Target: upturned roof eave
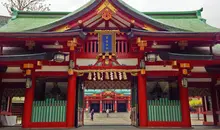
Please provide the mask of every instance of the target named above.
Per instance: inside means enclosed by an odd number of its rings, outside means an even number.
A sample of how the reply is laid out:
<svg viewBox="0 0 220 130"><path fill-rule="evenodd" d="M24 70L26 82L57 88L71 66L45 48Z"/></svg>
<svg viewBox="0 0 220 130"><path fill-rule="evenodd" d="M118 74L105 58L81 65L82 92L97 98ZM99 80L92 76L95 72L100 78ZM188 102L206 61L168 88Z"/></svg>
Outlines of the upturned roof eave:
<svg viewBox="0 0 220 130"><path fill-rule="evenodd" d="M10 38L14 39L19 38L39 38L37 37L41 38L54 37L66 37L79 36L83 37L84 33L83 34L82 29L75 29L77 30L73 30L64 32L0 32L0 41L2 37L3 38Z"/></svg>

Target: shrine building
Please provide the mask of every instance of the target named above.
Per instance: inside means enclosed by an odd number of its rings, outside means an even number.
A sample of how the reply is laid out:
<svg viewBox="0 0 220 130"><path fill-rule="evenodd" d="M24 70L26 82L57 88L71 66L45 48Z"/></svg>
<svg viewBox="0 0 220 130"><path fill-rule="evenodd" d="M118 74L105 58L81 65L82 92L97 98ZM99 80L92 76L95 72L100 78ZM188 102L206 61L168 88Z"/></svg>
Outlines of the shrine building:
<svg viewBox="0 0 220 130"><path fill-rule="evenodd" d="M192 126L190 118L189 100L189 96L198 96L203 98L203 112L204 118L203 125L211 125L215 126L220 125L220 88L219 84L220 72L220 55L219 51L220 35L220 29L211 26L206 23L206 19L202 18L201 14L203 9L193 11L171 12L140 12L130 6L121 0L92 0L74 12L25 12L12 9L12 16L8 22L0 28L0 101L1 107L0 112L2 117L9 118L16 117L22 119L21 124L23 128L58 128L63 127L70 128L84 126L84 112L92 108L97 112L105 112L107 108L112 112L126 111L131 113L131 125L139 127L178 127L189 128Z"/></svg>

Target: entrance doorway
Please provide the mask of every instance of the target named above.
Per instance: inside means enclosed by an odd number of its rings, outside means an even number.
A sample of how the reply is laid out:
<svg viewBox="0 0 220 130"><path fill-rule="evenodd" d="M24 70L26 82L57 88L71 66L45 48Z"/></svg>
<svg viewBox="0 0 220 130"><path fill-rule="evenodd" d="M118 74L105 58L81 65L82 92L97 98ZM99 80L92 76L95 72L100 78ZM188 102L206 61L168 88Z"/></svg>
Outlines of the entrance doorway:
<svg viewBox="0 0 220 130"><path fill-rule="evenodd" d="M202 88L194 87L190 87L189 90L189 101L191 121L192 126L199 126L203 125L206 126L210 126L214 125L213 115L212 110L212 103L211 94L209 88ZM193 83L192 84L193 86Z"/></svg>
<svg viewBox="0 0 220 130"><path fill-rule="evenodd" d="M88 126L86 125L93 126L123 126L127 125L128 126L132 124L131 121L130 114L131 116L132 104L132 92L131 87L132 89L132 83L129 81L85 81L80 83L83 84L83 96L84 97L79 100L83 100L83 125ZM93 113L94 111L94 118L95 119L91 120L91 113ZM79 114L78 112L78 116L80 116ZM78 120L79 122L79 117Z"/></svg>

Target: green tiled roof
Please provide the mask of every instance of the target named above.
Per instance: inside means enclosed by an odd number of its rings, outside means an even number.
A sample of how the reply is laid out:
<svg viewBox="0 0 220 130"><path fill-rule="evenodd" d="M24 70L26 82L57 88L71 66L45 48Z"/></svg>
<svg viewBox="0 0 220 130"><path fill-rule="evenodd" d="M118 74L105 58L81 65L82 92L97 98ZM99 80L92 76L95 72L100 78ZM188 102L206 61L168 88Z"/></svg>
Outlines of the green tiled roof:
<svg viewBox="0 0 220 130"><path fill-rule="evenodd" d="M220 30L220 29L216 28L211 26L206 23L206 20L201 17L201 12L204 10L202 9L194 11L171 12L144 12L144 14L150 16L158 21L167 25L168 25L179 28L189 31L196 32L219 32Z"/></svg>
<svg viewBox="0 0 220 130"><path fill-rule="evenodd" d="M176 31L175 28L179 29L184 30L187 32L220 32L220 29L211 26L207 24L206 25L206 20L201 17L201 15L202 9L194 11L171 12L144 12L142 13L132 8L135 12L138 12L138 15L145 16L149 19L166 26L167 24L167 27L172 27L167 31ZM12 32L33 31L37 28L39 28L35 31L42 31L40 30L44 28L42 27L48 26L53 23L55 23L80 11L81 10L86 8L90 4L94 2L94 0L93 0L88 4L78 10L71 13L69 12L26 12L13 10L13 17L9 20L8 24L5 25L0 28L0 32Z"/></svg>
<svg viewBox="0 0 220 130"><path fill-rule="evenodd" d="M7 24L0 28L0 32L19 32L26 31L31 29L36 28L52 23L57 20L68 14L69 13L63 12L27 12L19 11L15 12L14 10L14 16L9 20L8 24Z"/></svg>
<svg viewBox="0 0 220 130"><path fill-rule="evenodd" d="M87 89L89 90L85 90L85 95L88 95L99 94L105 91L106 90L95 89L97 90ZM127 89L122 89L124 90L115 89L117 90L111 90L109 91L113 91L119 94L130 95L131 93L131 91Z"/></svg>

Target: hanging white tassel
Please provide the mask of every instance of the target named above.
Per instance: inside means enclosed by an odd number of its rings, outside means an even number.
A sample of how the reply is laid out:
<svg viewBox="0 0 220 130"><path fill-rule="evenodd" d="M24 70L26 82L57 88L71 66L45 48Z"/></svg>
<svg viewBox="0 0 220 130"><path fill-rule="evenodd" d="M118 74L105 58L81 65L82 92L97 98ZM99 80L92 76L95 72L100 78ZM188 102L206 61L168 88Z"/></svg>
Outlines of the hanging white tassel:
<svg viewBox="0 0 220 130"><path fill-rule="evenodd" d="M96 72L93 73L94 77L93 80L96 81Z"/></svg>
<svg viewBox="0 0 220 130"><path fill-rule="evenodd" d="M114 72L114 79L117 80L118 79L117 72Z"/></svg>
<svg viewBox="0 0 220 130"><path fill-rule="evenodd" d="M114 80L113 73L114 72L110 72L110 76L111 80Z"/></svg>
<svg viewBox="0 0 220 130"><path fill-rule="evenodd" d="M88 75L88 80L92 80L92 75L90 71Z"/></svg>
<svg viewBox="0 0 220 130"><path fill-rule="evenodd" d="M102 73L101 71L101 81L103 81L104 75L103 71Z"/></svg>
<svg viewBox="0 0 220 130"><path fill-rule="evenodd" d="M101 78L100 72L97 72L97 79L100 80Z"/></svg>
<svg viewBox="0 0 220 130"><path fill-rule="evenodd" d="M105 72L105 79L108 80L109 80L109 76L108 72Z"/></svg>
<svg viewBox="0 0 220 130"><path fill-rule="evenodd" d="M119 72L119 80L122 80L122 74L123 73Z"/></svg>

